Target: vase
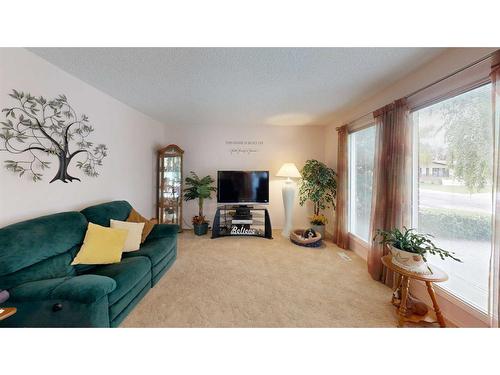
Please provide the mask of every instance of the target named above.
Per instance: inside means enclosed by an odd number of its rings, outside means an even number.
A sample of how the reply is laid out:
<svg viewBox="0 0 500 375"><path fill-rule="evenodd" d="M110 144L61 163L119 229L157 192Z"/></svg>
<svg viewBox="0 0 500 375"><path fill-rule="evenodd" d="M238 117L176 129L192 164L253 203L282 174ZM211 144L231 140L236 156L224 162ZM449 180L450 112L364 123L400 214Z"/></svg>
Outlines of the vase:
<svg viewBox="0 0 500 375"><path fill-rule="evenodd" d="M284 207L285 218L285 222L282 233L282 236L288 238L290 237L290 233L292 229L292 225L293 209L296 190L295 183L289 178L285 182L282 187L282 195Z"/></svg>
<svg viewBox="0 0 500 375"><path fill-rule="evenodd" d="M392 256L392 263L397 266L405 270L416 273L423 274L429 274L431 273L421 255L401 250L391 246L390 248Z"/></svg>
<svg viewBox="0 0 500 375"><path fill-rule="evenodd" d="M324 238L325 240L325 226L324 224L320 225L312 224L311 226L313 230L320 233L323 240Z"/></svg>
<svg viewBox="0 0 500 375"><path fill-rule="evenodd" d="M208 232L208 223L203 223L201 224L193 224L194 233L199 236L204 235Z"/></svg>

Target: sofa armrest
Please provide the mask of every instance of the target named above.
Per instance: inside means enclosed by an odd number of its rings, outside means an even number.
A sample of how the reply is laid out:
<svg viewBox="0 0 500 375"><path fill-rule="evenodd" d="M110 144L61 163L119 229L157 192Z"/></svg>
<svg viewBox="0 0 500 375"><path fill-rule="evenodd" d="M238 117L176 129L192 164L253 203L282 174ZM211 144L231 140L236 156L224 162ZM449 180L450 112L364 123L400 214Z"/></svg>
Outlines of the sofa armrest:
<svg viewBox="0 0 500 375"><path fill-rule="evenodd" d="M159 238L177 236L177 235L179 231L179 226L174 224L155 224L150 234L148 235L147 240Z"/></svg>
<svg viewBox="0 0 500 375"><path fill-rule="evenodd" d="M88 274L86 275L82 275L70 278L58 286L52 291L51 296L53 298L58 298L72 300L76 300L87 303L92 303L107 295L116 289L116 281L110 277L98 275Z"/></svg>

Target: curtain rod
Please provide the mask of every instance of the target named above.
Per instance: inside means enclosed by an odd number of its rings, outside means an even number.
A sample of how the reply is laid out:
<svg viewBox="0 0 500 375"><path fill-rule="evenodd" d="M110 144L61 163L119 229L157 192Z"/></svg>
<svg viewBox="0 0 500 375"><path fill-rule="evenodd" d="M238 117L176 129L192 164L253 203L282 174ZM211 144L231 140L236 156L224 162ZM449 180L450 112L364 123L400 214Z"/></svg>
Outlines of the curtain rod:
<svg viewBox="0 0 500 375"><path fill-rule="evenodd" d="M412 92L403 98L407 99L425 90L430 87L443 81L455 75L460 73L465 70L477 65L491 57L500 50L496 50L477 60L451 73L427 85ZM373 113L373 110L363 115L356 118L348 123L349 124L354 122L360 119ZM337 130L341 127L337 127L336 130Z"/></svg>

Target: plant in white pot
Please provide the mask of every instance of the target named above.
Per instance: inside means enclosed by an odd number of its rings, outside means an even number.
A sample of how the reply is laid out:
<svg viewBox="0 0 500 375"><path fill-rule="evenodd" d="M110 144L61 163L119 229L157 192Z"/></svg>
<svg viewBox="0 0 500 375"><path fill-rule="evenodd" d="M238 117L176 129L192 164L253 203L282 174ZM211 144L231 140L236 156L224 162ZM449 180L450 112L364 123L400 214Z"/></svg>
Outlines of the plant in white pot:
<svg viewBox="0 0 500 375"><path fill-rule="evenodd" d="M316 215L315 213L310 219L310 223L313 230L320 233L323 239L325 238L325 227L328 221L325 215L321 214Z"/></svg>
<svg viewBox="0 0 500 375"><path fill-rule="evenodd" d="M336 175L335 171L327 166L323 163L317 160L307 160L300 173L302 177L299 190L299 202L302 207L309 199L313 204L313 215L310 222L314 230L321 233L323 239L325 236L325 225L327 221L325 216L319 211L327 209L331 206L335 209L335 203L337 184L335 179Z"/></svg>
<svg viewBox="0 0 500 375"><path fill-rule="evenodd" d="M208 229L208 224L203 213L203 204L205 199L211 199L211 193L216 191L216 188L212 184L214 183L214 179L208 175L200 179L195 172L191 171L190 173L190 177L186 177L185 181L186 187L184 194L184 200L186 201L198 199L198 204L199 212L197 216L194 216L192 220L194 232L197 235L203 235L207 233Z"/></svg>
<svg viewBox="0 0 500 375"><path fill-rule="evenodd" d="M397 266L409 271L424 274L428 274L432 273L431 269L427 265L427 254L437 255L443 260L450 258L461 263L461 260L453 256L454 253L437 247L431 240L433 236L429 234L419 234L412 228L403 227L402 231L397 228L387 231L378 229L373 241L379 240L379 244L389 246L392 255L391 262Z"/></svg>

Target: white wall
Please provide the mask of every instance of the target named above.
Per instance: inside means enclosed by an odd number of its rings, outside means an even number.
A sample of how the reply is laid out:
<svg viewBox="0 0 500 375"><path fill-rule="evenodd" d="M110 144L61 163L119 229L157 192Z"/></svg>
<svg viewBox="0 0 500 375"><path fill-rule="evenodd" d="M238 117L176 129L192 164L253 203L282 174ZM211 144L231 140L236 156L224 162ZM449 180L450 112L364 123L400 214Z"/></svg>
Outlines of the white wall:
<svg viewBox="0 0 500 375"><path fill-rule="evenodd" d="M185 175L191 170L202 176L209 174L216 179L217 170L270 170L270 200L269 209L273 228L282 228L284 213L281 193L282 179L274 177L284 162L294 162L300 170L308 159L324 160L324 127L306 126L291 126L287 127L263 125L257 124L251 127L239 127L235 124L216 128L205 129L202 125L178 129L170 127L165 130L165 144L175 143L185 151L184 168ZM297 197L295 202L294 215L294 227L308 226L308 217L312 212L312 208L307 205L300 208ZM249 145L240 147L254 149L258 152L250 154L231 154L231 149L238 146L227 145L225 141L262 141L262 145ZM184 204L184 220L190 227L192 216L197 214L197 202L191 201ZM215 195L212 200L206 202L205 215L212 221L217 204Z"/></svg>
<svg viewBox="0 0 500 375"><path fill-rule="evenodd" d="M23 48L1 48L0 56L0 109L13 104L8 94L13 87L37 96L54 97L63 93L79 113L87 114L96 131L91 136L93 141L106 144L110 151L98 178L87 177L73 164L69 170L70 174L83 180L65 184L59 181L49 184L50 180L56 172L57 161L53 159L53 166L44 173L44 180L35 183L26 178L21 178L0 166L0 226L41 215L68 210L79 210L89 205L116 199L125 199L146 216L154 216L156 200L155 190L156 166L155 150L170 143L175 143L185 150L184 172L193 170L202 175L211 174L215 179L217 170L229 169L244 170L269 170L271 175L269 208L274 229L283 227L283 207L281 193L282 180L274 177L282 163L293 162L301 169L307 159L325 160L325 127L283 127L257 124L251 127L240 127L234 124L226 124L208 131L198 124L182 129L172 126L165 126L72 76ZM300 208L297 197L295 204L294 226L306 226L311 212L310 204ZM258 150L251 154L231 154L231 149L238 146L227 145L225 141L262 141L261 145L239 146ZM186 202L184 209L184 220L190 225L191 217L197 213L196 202ZM216 202L215 198L207 202L205 212L211 221L215 212ZM12 154L0 151L0 162L14 158Z"/></svg>
<svg viewBox="0 0 500 375"><path fill-rule="evenodd" d="M126 199L140 212L146 216L154 216L155 194L155 150L160 146L164 129L160 123L129 107L61 70L23 48L0 48L0 108L11 106L13 101L7 94L14 88L37 96L42 95L48 99L64 93L78 113L86 113L95 130L91 137L94 142L107 144L110 154L104 159L99 178L86 177L74 164L69 170L70 174L83 180L65 184L59 180L49 185L50 180L56 172L57 160L53 159L52 167L44 174L44 180L35 183L25 178L20 178L3 167L3 160L15 159L9 152L0 151L0 227L11 223L45 214L53 213L65 210L78 210L92 204L117 199Z"/></svg>
<svg viewBox="0 0 500 375"><path fill-rule="evenodd" d="M94 179L83 176L82 181L65 184L58 181L48 185L48 179L55 170L51 169L46 173L44 181L36 183L22 179L0 167L0 226L37 215L72 209L79 209L87 205L113 199L127 199L146 216L154 216L155 194L155 149L170 143L176 143L186 151L184 169L186 173L193 169L201 175L208 174L215 176L218 169L267 169L271 171L270 205L273 227L280 228L283 223L283 210L281 196L281 180L273 176L283 162L295 162L300 169L308 158L321 159L336 170L337 138L335 127L383 105L441 77L491 51L493 49L452 49L439 56L435 60L364 102L351 107L333 117L331 125L324 127L281 127L256 124L251 127L240 127L234 124L221 124L218 128L207 130L199 123L187 128L176 128L174 124L164 127L158 122L132 109L25 50L2 48L0 54L0 108L12 103L7 95L12 88L28 91L35 95L54 96L64 92L77 110L87 114L95 128L92 138L109 146L109 156L104 161L104 166L99 177ZM231 155L226 140L263 141L263 145L255 147L259 152L249 155ZM306 226L311 207L300 207L296 201L294 220L295 226ZM195 202L187 202L185 206L185 220L189 223L196 210ZM216 203L215 199L207 203L206 212L209 219L213 217ZM12 159L12 155L0 151L0 161ZM73 166L70 170L73 175L81 177L81 172ZM327 229L331 231L333 220L333 211L328 213L331 219Z"/></svg>

